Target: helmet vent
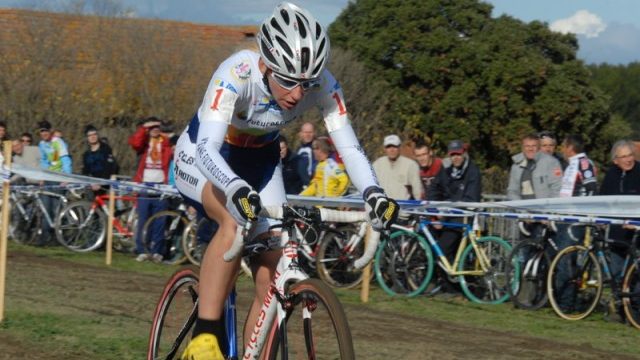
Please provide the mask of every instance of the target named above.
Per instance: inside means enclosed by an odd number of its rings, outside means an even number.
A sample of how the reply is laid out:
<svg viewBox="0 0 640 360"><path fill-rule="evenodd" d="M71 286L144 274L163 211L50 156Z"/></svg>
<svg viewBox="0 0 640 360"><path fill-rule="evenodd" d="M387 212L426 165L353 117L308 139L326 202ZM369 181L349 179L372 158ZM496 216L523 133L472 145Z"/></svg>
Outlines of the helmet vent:
<svg viewBox="0 0 640 360"><path fill-rule="evenodd" d="M319 73L322 68L323 68L325 61L324 57L321 62L313 69L312 75L313 77L317 77L320 75Z"/></svg>
<svg viewBox="0 0 640 360"><path fill-rule="evenodd" d="M271 26L278 31L284 36L286 37L286 35L283 30L278 23L275 18L272 18L270 24L271 22Z"/></svg>
<svg viewBox="0 0 640 360"><path fill-rule="evenodd" d="M295 68L291 62L286 58L283 58L284 61L288 71L290 72L288 73L296 73Z"/></svg>
<svg viewBox="0 0 640 360"><path fill-rule="evenodd" d="M322 33L322 29L320 24L316 22L316 30L315 32L316 36L316 40L320 37Z"/></svg>
<svg viewBox="0 0 640 360"><path fill-rule="evenodd" d="M323 38L318 47L318 51L317 49L316 54L322 54L322 52L324 48L326 42L326 38Z"/></svg>
<svg viewBox="0 0 640 360"><path fill-rule="evenodd" d="M261 29L263 34L263 40L266 40L270 42L268 43L271 43L271 39L270 34L266 26L263 24Z"/></svg>
<svg viewBox="0 0 640 360"><path fill-rule="evenodd" d="M261 54L266 57L269 62L273 64L277 64L277 61L271 53L269 49L269 46L265 43L264 39L261 39L260 43L261 49Z"/></svg>
<svg viewBox="0 0 640 360"><path fill-rule="evenodd" d="M309 67L310 63L310 49L307 47L305 47L301 49L301 72L302 72L306 73Z"/></svg>
<svg viewBox="0 0 640 360"><path fill-rule="evenodd" d="M280 13L286 25L289 25L290 21L289 14L286 10L282 9L281 8Z"/></svg>
<svg viewBox="0 0 640 360"><path fill-rule="evenodd" d="M296 15L296 17L298 24L298 30L300 34L301 38L305 39L307 35L307 33L305 25L298 15Z"/></svg>
<svg viewBox="0 0 640 360"><path fill-rule="evenodd" d="M293 57L293 52L292 50L286 42L286 41L281 38L280 36L276 36L276 40L289 57Z"/></svg>

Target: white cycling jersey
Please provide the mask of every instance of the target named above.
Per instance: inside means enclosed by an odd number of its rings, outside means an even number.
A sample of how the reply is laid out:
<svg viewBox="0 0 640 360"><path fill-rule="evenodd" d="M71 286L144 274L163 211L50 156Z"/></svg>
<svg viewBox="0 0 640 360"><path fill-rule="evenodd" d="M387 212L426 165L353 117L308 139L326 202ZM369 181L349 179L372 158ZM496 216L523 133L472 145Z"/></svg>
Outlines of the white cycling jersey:
<svg viewBox="0 0 640 360"><path fill-rule="evenodd" d="M319 107L323 114L327 130L343 160L348 173L353 183L361 192L370 186L377 186L377 181L373 170L357 140L349 121L341 88L331 73L325 70L321 76L318 87L306 90L305 95L292 110L282 110L268 91L259 68L259 54L248 50L243 50L231 56L221 64L212 77L198 112L181 137L179 144L188 140L195 145L195 154L178 153L184 162L191 159L206 178L218 188L226 192L228 185L238 177L222 157L219 150L224 142L240 147L251 148L260 148L276 140L280 129L292 122L314 105Z"/></svg>

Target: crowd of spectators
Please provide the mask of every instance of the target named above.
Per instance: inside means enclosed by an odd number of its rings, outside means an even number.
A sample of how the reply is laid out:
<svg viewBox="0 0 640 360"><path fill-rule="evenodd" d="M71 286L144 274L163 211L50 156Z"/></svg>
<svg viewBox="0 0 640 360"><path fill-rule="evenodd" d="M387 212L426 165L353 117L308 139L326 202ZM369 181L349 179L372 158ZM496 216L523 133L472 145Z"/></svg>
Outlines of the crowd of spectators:
<svg viewBox="0 0 640 360"><path fill-rule="evenodd" d="M507 199L512 200L595 195L640 195L640 167L635 159L635 146L631 141L621 140L614 144L611 151L612 165L606 173L602 185L598 188L596 167L586 154L582 137L570 134L561 143L560 153L557 149L558 141L552 133L544 131L537 134L530 134L521 138L521 151L513 156L506 193ZM448 143L446 157L438 157L429 143L419 141L408 147L397 134L388 134L382 144L384 155L376 159L372 164L381 186L392 198L403 200L455 201L481 202L482 183L481 173L471 156L471 149L463 140L457 139ZM322 197L340 197L353 191L343 164L329 137L317 135L314 125L308 122L301 125L295 151L291 149L289 140L284 136L279 137L282 174L287 194ZM177 138L170 125L153 116L140 122L128 142L137 155L133 180L150 184L172 184L173 152ZM13 163L55 172L71 173L73 159L61 134L47 120L38 123L40 142L35 145L31 133L25 132L12 141ZM86 149L81 157L81 175L107 179L121 171L118 163L106 138L100 138L99 129L89 124L84 130L86 138ZM145 222L151 215L168 207L166 200L155 195L139 193L138 210L138 235ZM445 255L452 260L461 237L460 231L442 228L434 229ZM138 261L148 260L161 261L164 251L162 242L153 243L150 249L145 249L140 238L136 235L136 251ZM571 245L573 241L568 233L568 226L560 224L557 228L556 241L561 248ZM618 226L611 229L610 236L628 241L632 235L632 230ZM44 223L39 244L46 245L51 241L52 229ZM53 186L53 183L25 180L14 174L10 181ZM10 140L6 123L0 122L0 140ZM543 223L528 224L529 236L535 236ZM152 225L151 232L161 238L163 223ZM50 197L45 203L48 209L54 209L55 199ZM614 261L614 272L621 265L620 261ZM102 191L99 186L92 186L95 193ZM580 236L574 228L573 238ZM401 154L412 154L414 159Z"/></svg>

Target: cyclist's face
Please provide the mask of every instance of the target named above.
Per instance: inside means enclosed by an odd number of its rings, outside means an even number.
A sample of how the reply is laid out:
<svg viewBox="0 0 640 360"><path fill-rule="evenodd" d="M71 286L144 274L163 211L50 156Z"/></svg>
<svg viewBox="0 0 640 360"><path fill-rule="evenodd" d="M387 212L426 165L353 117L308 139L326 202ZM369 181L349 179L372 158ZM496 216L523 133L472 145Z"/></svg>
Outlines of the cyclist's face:
<svg viewBox="0 0 640 360"><path fill-rule="evenodd" d="M267 70L267 77L272 95L275 100L280 107L285 110L290 110L294 108L297 104L304 96L304 92L301 86L296 86L289 90L281 86L274 78L271 74L271 70Z"/></svg>

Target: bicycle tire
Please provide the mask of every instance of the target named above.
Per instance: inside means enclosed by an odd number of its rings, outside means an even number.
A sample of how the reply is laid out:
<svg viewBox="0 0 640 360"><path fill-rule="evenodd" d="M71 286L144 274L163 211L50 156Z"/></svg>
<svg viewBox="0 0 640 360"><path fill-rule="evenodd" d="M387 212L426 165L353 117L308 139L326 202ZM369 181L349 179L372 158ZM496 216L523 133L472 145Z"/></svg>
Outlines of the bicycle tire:
<svg viewBox="0 0 640 360"><path fill-rule="evenodd" d="M634 261L627 270L623 282L622 289L622 293L627 295L622 297L623 308L627 321L634 327L640 329L640 270L638 267L638 262Z"/></svg>
<svg viewBox="0 0 640 360"><path fill-rule="evenodd" d="M197 317L198 281L199 283L198 269L194 267L185 267L175 272L169 279L163 289L155 310L150 333L147 356L147 360L164 359L177 359L185 349L191 338L191 330Z"/></svg>
<svg viewBox="0 0 640 360"><path fill-rule="evenodd" d="M511 247L506 241L501 238L494 236L486 236L476 239L477 248L486 256L489 261L489 269L485 272L479 275L469 274L459 275L460 285L465 295L474 303L487 304L499 304L504 302L509 299L509 293L507 289L510 286L517 286L516 282L509 284L506 268ZM482 271L479 267L478 257L473 244L469 244L462 253L458 267L458 271ZM514 271L519 272L516 262Z"/></svg>
<svg viewBox="0 0 640 360"><path fill-rule="evenodd" d="M197 237L198 229L201 225L202 227L206 221L210 221L205 218L201 218L198 222L191 221L185 229L182 238L182 246L183 252L190 263L199 267L208 245L208 242L199 241Z"/></svg>
<svg viewBox="0 0 640 360"><path fill-rule="evenodd" d="M96 207L92 213L92 203L88 201L76 201L65 206L56 218L55 227L56 240L63 246L68 249L77 252L87 252L92 251L100 247L104 242L106 235L106 228L107 218L103 211Z"/></svg>
<svg viewBox="0 0 640 360"><path fill-rule="evenodd" d="M551 262L550 257L543 244L538 240L526 240L517 244L513 248L509 255L506 267L506 272L510 286L506 287L509 294L509 298L516 308L530 310L536 310L541 308L547 304L548 300L546 283L548 270ZM514 266L516 261L519 266Z"/></svg>
<svg viewBox="0 0 640 360"><path fill-rule="evenodd" d="M356 359L350 329L346 315L339 301L329 286L318 279L307 279L290 286L285 295L287 302L286 317L283 324L274 324L264 351L268 355L268 359L274 360L279 358L288 359L340 359L347 360Z"/></svg>
<svg viewBox="0 0 640 360"><path fill-rule="evenodd" d="M598 304L602 294L603 286L603 281L601 267L594 253L582 245L574 245L561 250L552 261L549 269L547 283L547 291L550 304L557 315L566 320L580 320L591 314Z"/></svg>
<svg viewBox="0 0 640 360"><path fill-rule="evenodd" d="M184 230L189 225L189 220L180 212L173 210L165 210L157 213L148 218L143 227L142 237L145 252L150 253L153 240L151 237L150 227L155 221L164 220L162 239L164 249L162 254L165 263L173 265L182 263L187 259L183 251L182 238Z"/></svg>
<svg viewBox="0 0 640 360"><path fill-rule="evenodd" d="M384 291L391 296L399 296L414 297L424 292L432 278L434 269L434 263L432 251L426 240L419 234L401 230L392 233L388 239L383 240L376 251L374 263L374 270L377 282Z"/></svg>
<svg viewBox="0 0 640 360"><path fill-rule="evenodd" d="M361 257L364 252L364 240L360 241L354 248L345 248L353 234L357 233L358 229L352 226L344 226L332 231L327 231L321 240L316 259L316 267L319 278L333 288L352 288L357 286L363 281L363 273L362 269L357 270L353 266L355 260Z"/></svg>

